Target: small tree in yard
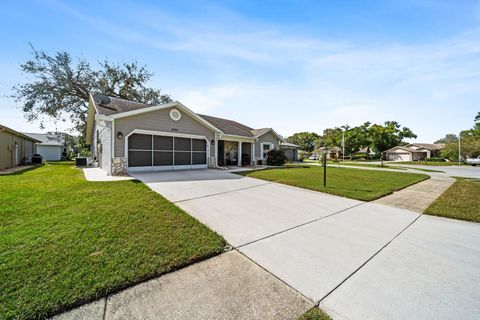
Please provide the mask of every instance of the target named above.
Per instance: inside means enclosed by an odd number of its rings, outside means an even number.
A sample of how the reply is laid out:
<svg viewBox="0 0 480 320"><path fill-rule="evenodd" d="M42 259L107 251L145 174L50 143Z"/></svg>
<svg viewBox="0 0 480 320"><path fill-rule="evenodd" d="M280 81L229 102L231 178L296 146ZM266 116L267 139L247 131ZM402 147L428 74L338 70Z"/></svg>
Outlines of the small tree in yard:
<svg viewBox="0 0 480 320"><path fill-rule="evenodd" d="M282 166L286 163L288 159L284 151L282 150L270 150L267 154L267 159L266 161L268 166Z"/></svg>

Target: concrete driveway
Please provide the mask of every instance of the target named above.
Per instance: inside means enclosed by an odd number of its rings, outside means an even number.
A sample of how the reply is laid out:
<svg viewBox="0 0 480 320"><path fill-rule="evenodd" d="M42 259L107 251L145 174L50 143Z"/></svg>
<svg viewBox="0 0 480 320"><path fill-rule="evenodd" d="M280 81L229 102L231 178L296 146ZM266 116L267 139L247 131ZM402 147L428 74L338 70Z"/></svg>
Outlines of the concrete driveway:
<svg viewBox="0 0 480 320"><path fill-rule="evenodd" d="M423 216L417 213L378 204L362 202L236 175L224 171L208 170L134 174L137 178L219 233L239 251L311 300L325 308L337 319L403 319L407 317L427 319L450 319L454 318L475 319L480 311L480 224Z"/></svg>

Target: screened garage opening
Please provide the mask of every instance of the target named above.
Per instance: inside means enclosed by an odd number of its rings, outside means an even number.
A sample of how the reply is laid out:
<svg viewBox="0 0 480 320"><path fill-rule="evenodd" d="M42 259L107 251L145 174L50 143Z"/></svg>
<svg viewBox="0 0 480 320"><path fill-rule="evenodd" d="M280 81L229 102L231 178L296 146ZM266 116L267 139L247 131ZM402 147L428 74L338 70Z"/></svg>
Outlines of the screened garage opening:
<svg viewBox="0 0 480 320"><path fill-rule="evenodd" d="M140 134L132 134L128 139L128 163L129 171L151 171L189 169L196 169L207 168L207 143L205 139L182 137L154 135Z"/></svg>

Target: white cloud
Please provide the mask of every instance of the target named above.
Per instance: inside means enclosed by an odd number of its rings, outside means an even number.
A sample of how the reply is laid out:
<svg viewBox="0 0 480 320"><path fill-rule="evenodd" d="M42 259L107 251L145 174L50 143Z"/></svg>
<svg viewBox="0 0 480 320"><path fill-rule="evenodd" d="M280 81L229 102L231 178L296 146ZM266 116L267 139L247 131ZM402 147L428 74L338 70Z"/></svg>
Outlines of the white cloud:
<svg viewBox="0 0 480 320"><path fill-rule="evenodd" d="M89 12L88 16L80 7L54 2L55 6L97 29L100 34L138 45L138 49L155 48L162 52L181 52L209 64L220 80L207 73L203 75L204 81L190 80L189 73L175 83L165 83L173 97L195 110L240 119L253 126L271 125L285 135L304 129L320 131L327 127L343 125L347 122L353 125L368 121L398 120L418 133L420 138L428 142L446 133L468 127L478 107L474 101L480 101L480 29L474 29L451 38L425 43L394 43L378 40L377 44L352 42L347 38L327 38L301 32L301 27L282 26L255 21L226 10L206 8L203 16L191 17L158 10L127 8L130 12L117 21ZM462 110L461 117L456 109ZM424 5L432 5L430 0Z"/></svg>

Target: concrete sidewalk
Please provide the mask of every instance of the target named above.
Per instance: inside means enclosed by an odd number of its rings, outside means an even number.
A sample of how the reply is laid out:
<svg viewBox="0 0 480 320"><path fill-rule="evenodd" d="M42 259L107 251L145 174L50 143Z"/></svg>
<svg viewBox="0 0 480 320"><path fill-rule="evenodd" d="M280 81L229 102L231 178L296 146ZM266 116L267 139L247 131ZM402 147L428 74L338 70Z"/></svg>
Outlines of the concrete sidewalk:
<svg viewBox="0 0 480 320"><path fill-rule="evenodd" d="M429 206L432 203L456 181L454 179L444 175L435 174L431 174L431 178L416 184L374 201L376 203L409 210L416 212L423 213Z"/></svg>
<svg viewBox="0 0 480 320"><path fill-rule="evenodd" d="M52 319L59 320L77 320L144 319L174 319L178 320L203 319L232 319L253 319L264 320L289 319L293 320L314 306L313 302L307 299L236 251L231 251L210 259L140 284L55 317Z"/></svg>
<svg viewBox="0 0 480 320"><path fill-rule="evenodd" d="M423 215L379 254L320 303L320 307L327 311L336 320L357 319L384 320L424 319L428 320L453 319L476 320L480 314L480 223L475 223L438 217Z"/></svg>

